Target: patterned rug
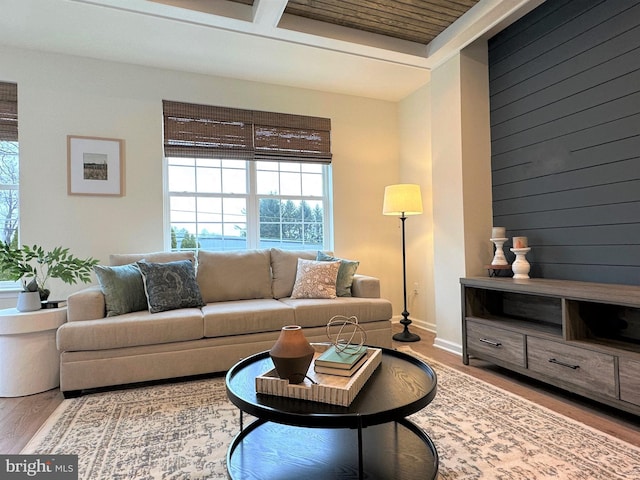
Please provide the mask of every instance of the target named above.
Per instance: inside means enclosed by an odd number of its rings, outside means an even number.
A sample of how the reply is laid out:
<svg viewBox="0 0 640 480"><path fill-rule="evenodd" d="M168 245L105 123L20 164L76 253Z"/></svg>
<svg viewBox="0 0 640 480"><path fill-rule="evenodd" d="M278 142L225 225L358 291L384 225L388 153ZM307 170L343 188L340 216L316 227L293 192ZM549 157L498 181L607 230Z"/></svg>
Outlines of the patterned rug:
<svg viewBox="0 0 640 480"><path fill-rule="evenodd" d="M79 454L80 479L184 479L227 478L225 459L228 446L239 429L239 412L226 398L224 378L217 377L91 394L63 402L21 453L54 454ZM428 362L438 374L438 391L434 402L410 418L432 437L440 457L440 479L486 479L533 480L542 479L595 480L640 479L640 448L624 442L417 354L407 347L400 348Z"/></svg>

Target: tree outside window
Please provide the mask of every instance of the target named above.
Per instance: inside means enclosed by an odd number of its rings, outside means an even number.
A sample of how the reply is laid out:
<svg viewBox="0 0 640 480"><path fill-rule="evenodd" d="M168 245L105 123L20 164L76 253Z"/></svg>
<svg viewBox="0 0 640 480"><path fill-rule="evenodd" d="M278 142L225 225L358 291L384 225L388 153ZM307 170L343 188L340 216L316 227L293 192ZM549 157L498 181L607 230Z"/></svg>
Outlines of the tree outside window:
<svg viewBox="0 0 640 480"><path fill-rule="evenodd" d="M18 143L9 141L0 141L0 240L5 243L18 247L19 200L19 166ZM0 281L4 281L8 280L0 271Z"/></svg>

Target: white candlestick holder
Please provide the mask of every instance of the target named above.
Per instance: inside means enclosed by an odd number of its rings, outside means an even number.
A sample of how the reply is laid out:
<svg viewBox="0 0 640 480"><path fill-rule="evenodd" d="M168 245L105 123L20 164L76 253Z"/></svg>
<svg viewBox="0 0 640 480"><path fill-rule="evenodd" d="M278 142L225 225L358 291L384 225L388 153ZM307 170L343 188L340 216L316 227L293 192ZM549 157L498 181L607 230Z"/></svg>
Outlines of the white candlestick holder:
<svg viewBox="0 0 640 480"><path fill-rule="evenodd" d="M516 259L512 265L513 277L515 279L529 279L530 265L526 258L526 254L532 249L529 247L525 248L512 248L509 250L516 255Z"/></svg>
<svg viewBox="0 0 640 480"><path fill-rule="evenodd" d="M490 240L494 243L495 247L495 254L493 259L490 265L508 265L508 263L504 253L503 247L504 243L509 239L505 238L491 238Z"/></svg>

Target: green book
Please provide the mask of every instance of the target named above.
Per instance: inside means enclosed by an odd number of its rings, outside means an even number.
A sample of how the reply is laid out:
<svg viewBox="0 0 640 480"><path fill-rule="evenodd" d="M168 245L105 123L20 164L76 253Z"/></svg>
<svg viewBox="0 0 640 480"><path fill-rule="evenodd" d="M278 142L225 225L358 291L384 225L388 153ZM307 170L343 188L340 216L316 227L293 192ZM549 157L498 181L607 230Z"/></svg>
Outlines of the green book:
<svg viewBox="0 0 640 480"><path fill-rule="evenodd" d="M315 364L319 366L344 369L348 369L352 368L354 364L366 354L367 350L367 346L355 346L355 345L347 347L346 351L338 351L334 344L325 351L315 360Z"/></svg>

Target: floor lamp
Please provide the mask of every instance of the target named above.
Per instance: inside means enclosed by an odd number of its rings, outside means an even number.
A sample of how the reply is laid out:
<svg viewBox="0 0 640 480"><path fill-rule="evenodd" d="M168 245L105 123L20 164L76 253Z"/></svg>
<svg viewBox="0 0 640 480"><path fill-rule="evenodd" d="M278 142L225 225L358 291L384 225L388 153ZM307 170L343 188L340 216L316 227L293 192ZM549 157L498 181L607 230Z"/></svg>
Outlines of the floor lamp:
<svg viewBox="0 0 640 480"><path fill-rule="evenodd" d="M412 342L419 341L420 337L416 334L410 332L408 327L412 322L409 318L409 313L407 309L406 261L405 240L405 221L407 216L413 215L423 214L420 186L415 184L397 184L385 187L383 210L383 215L391 215L400 216L402 228L402 245L403 279L404 309L402 313L403 319L399 321L404 327L403 331L393 336L393 339L402 342Z"/></svg>

